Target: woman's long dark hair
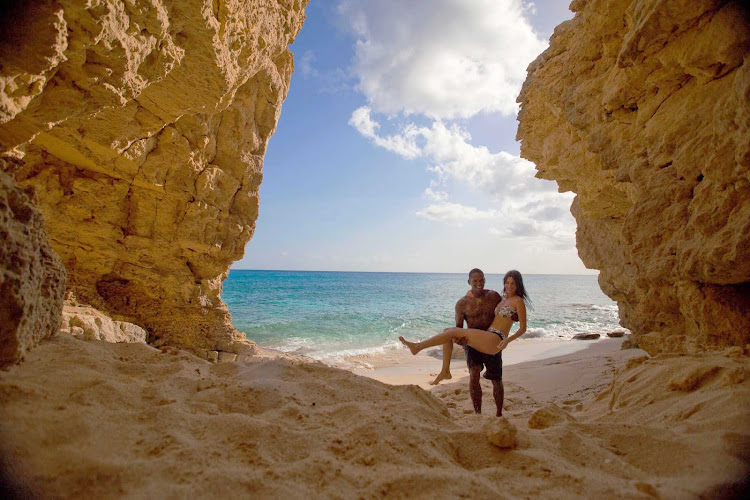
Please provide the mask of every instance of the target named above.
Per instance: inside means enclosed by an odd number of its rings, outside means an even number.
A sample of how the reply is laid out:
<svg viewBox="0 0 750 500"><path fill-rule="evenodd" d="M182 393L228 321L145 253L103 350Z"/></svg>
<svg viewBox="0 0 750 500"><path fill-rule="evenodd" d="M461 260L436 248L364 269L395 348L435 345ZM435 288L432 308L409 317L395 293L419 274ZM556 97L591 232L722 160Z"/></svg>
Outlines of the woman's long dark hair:
<svg viewBox="0 0 750 500"><path fill-rule="evenodd" d="M505 284L508 278L511 277L513 278L516 284L517 288L517 295L522 298L522 299L528 307L533 308L532 302L525 289L522 276L520 272L516 270L509 270L505 275L503 279L503 295L505 295Z"/></svg>

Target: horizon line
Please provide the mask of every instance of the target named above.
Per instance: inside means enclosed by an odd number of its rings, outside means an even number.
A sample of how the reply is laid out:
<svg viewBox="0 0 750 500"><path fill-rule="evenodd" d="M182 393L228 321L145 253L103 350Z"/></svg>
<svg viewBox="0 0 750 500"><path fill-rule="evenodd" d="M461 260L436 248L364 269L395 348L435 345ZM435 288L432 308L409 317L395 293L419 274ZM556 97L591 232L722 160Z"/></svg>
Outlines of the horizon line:
<svg viewBox="0 0 750 500"><path fill-rule="evenodd" d="M320 270L298 269L261 269L239 268L230 268L229 271L253 271L276 272L317 272L321 273L325 272L336 273L370 273L413 274L466 274L469 272L431 271L374 271L352 270ZM573 276L594 276L600 271L596 269L596 274L562 273L522 273L525 275L550 275ZM500 275L506 273L500 272L483 271L485 275L490 274Z"/></svg>

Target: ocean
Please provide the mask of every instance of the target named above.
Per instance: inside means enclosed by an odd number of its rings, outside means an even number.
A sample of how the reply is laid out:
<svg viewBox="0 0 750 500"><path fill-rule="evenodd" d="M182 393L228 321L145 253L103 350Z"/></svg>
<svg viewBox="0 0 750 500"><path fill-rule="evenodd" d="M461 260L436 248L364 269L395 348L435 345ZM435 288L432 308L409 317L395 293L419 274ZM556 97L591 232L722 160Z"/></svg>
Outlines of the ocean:
<svg viewBox="0 0 750 500"><path fill-rule="evenodd" d="M466 274L434 273L317 272L303 271L266 271L232 270L225 281L222 297L229 307L235 327L260 346L304 355L330 363L337 363L351 356L374 354L400 346L398 335L420 340L431 336L454 324L454 305L469 289ZM524 282L534 307L528 311L528 330L522 338L567 340L577 333L604 333L619 329L617 305L599 290L596 275L524 275ZM502 275L486 274L486 288L502 291Z"/></svg>

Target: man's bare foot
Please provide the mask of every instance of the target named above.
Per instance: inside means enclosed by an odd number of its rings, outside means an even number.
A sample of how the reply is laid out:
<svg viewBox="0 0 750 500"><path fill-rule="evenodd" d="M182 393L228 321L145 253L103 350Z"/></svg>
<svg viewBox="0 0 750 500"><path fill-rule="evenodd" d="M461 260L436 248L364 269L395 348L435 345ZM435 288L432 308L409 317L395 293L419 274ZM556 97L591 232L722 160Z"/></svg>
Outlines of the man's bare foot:
<svg viewBox="0 0 750 500"><path fill-rule="evenodd" d="M403 336L400 336L399 339L402 343L403 344L409 348L412 354L412 355L416 355L419 351L418 344L416 343L405 340Z"/></svg>
<svg viewBox="0 0 750 500"><path fill-rule="evenodd" d="M431 385L435 385L439 384L440 381L447 379L452 379L452 376L450 372L444 372L442 370L432 382L430 382Z"/></svg>

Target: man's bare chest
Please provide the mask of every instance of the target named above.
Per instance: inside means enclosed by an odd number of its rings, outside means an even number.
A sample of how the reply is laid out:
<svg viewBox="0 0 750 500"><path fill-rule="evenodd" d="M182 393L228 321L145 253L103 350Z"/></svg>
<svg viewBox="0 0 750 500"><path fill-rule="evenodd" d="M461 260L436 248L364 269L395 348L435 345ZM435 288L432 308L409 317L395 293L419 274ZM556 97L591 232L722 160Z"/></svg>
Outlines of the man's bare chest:
<svg viewBox="0 0 750 500"><path fill-rule="evenodd" d="M468 299L464 306L466 316L471 317L475 317L494 316L494 305L492 300L484 299Z"/></svg>

